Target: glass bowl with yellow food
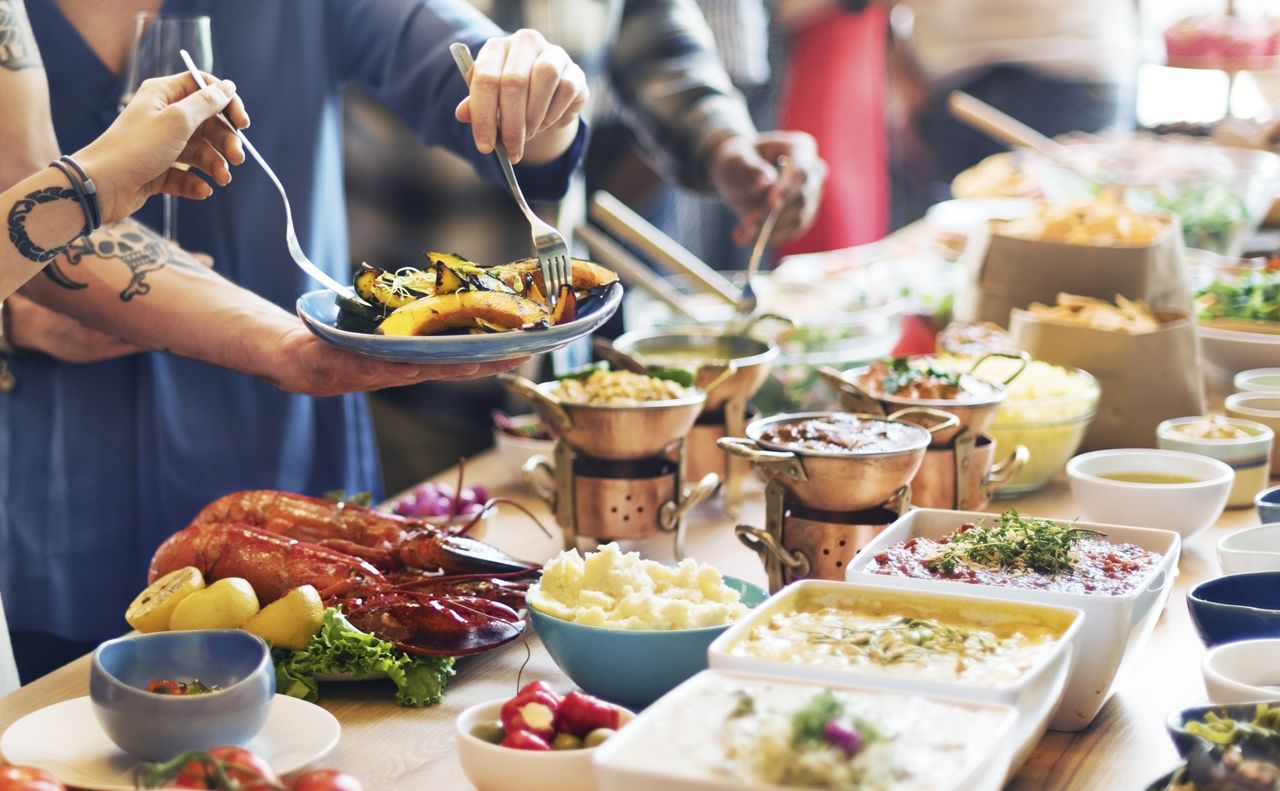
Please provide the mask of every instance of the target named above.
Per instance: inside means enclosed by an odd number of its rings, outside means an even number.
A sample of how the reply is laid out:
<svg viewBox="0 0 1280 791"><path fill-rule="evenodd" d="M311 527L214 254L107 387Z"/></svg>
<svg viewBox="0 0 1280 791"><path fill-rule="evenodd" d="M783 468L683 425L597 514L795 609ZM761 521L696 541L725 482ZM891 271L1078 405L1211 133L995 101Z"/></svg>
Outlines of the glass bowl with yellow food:
<svg viewBox="0 0 1280 791"><path fill-rule="evenodd" d="M1018 497L1043 489L1076 453L1097 410L1101 387L1088 371L1032 360L1022 373L1007 383L1007 395L987 432L1004 451L1024 445L1029 453L1028 461L1014 477L995 494L1001 498ZM1003 381L1019 361L1001 358L990 358L972 375L991 381ZM954 356L940 356L934 366L959 371L967 371L973 364L973 358Z"/></svg>

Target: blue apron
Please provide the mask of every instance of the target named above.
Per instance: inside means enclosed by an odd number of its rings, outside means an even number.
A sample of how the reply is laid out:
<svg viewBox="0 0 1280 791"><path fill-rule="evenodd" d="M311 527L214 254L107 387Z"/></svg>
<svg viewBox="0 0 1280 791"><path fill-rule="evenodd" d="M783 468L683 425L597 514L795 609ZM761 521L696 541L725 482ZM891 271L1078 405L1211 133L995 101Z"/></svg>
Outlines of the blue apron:
<svg viewBox="0 0 1280 791"><path fill-rule="evenodd" d="M381 493L380 470L367 404L362 396L319 398L288 394L254 378L163 353L146 353L98 364L74 365L29 353L13 363L20 387L0 400L0 589L12 629L46 632L77 641L103 638L125 629L123 610L144 583L148 561L161 540L186 525L204 504L235 489L272 488L317 494L334 488ZM460 0L170 0L163 13L211 15L216 74L235 80L253 119L251 138L290 192L299 240L315 263L342 281L349 277L342 157L341 89L358 82L400 115L426 144L444 145L468 158L485 177L499 179L496 162L475 152L468 128L453 120L453 109L466 93L446 46L457 39L475 48L501 31ZM283 204L263 172L251 163L235 170L233 183L205 202L179 201L178 234L183 248L212 255L220 274L289 310L300 293L318 287L295 268L285 248ZM62 151L76 151L104 131L116 115L122 83L94 54L51 0L27 0L29 16L47 68L56 130ZM565 157L521 174L528 192L545 199L562 195L583 148L584 130ZM154 198L136 217L152 228L160 228L160 200Z"/></svg>

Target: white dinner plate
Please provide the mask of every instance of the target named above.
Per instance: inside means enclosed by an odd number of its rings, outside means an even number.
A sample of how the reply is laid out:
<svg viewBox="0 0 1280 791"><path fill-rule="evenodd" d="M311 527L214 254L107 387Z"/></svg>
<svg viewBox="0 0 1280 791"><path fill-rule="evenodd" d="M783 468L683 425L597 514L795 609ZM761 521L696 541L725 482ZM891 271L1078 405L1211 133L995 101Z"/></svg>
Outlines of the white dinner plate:
<svg viewBox="0 0 1280 791"><path fill-rule="evenodd" d="M88 696L50 705L25 716L12 724L0 738L0 755L12 764L38 767L52 773L64 784L88 791L134 791L133 772L139 761L116 746L99 725ZM270 764L281 775L297 771L322 758L333 750L340 738L340 724L330 713L320 707L292 697L276 694L263 730L245 746Z"/></svg>

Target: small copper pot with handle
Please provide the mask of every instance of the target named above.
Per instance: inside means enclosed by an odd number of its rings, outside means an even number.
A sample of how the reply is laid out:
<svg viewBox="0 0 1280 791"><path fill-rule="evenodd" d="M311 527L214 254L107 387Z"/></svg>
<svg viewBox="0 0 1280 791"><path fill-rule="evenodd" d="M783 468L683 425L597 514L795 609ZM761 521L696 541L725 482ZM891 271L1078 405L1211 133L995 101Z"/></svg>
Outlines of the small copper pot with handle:
<svg viewBox="0 0 1280 791"><path fill-rule="evenodd" d="M959 423L955 416L936 410L917 408L904 410L887 417L826 412L784 414L751 422L747 429L747 438L724 437L717 443L726 453L750 460L767 480L777 480L793 499L807 507L826 511L855 512L879 506L908 484L920 466L933 434L952 430ZM857 418L865 424L895 424L903 438L900 447L872 452L811 450L769 441L764 437L767 431L784 423ZM928 429L919 424L925 422L932 423Z"/></svg>
<svg viewBox="0 0 1280 791"><path fill-rule="evenodd" d="M995 441L987 435L976 437L965 431L949 447L929 449L911 484L913 504L920 507L968 511L984 510L996 492L1015 477L1029 459L1028 449L1021 445L1016 446L1005 459L997 463L995 459L997 450Z"/></svg>
<svg viewBox="0 0 1280 791"><path fill-rule="evenodd" d="M933 447L948 446L962 431L977 436L986 432L994 421L997 411L1007 395L1006 385L1021 374L1030 361L1030 355L995 352L982 356L970 367L969 372L960 376L961 396L950 399L925 399L878 392L879 388L870 379L870 365L841 372L829 367L820 367L816 370L820 378L839 393L842 405L847 411L883 415L892 410L920 407L948 412L958 417L958 424L948 431L934 432ZM1018 359L1022 364L1001 383L991 382L974 375L984 361L994 357Z"/></svg>

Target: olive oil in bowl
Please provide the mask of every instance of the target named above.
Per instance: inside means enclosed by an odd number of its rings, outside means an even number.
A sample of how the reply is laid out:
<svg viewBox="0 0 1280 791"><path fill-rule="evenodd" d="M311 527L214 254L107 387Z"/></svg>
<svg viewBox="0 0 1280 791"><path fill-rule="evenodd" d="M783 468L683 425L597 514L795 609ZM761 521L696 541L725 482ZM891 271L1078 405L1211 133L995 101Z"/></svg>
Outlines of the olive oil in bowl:
<svg viewBox="0 0 1280 791"><path fill-rule="evenodd" d="M1097 476L1108 480L1129 483L1155 485L1175 485L1199 483L1204 479L1191 476L1166 473L1144 472L1119 472L1113 473L1101 474Z"/></svg>

